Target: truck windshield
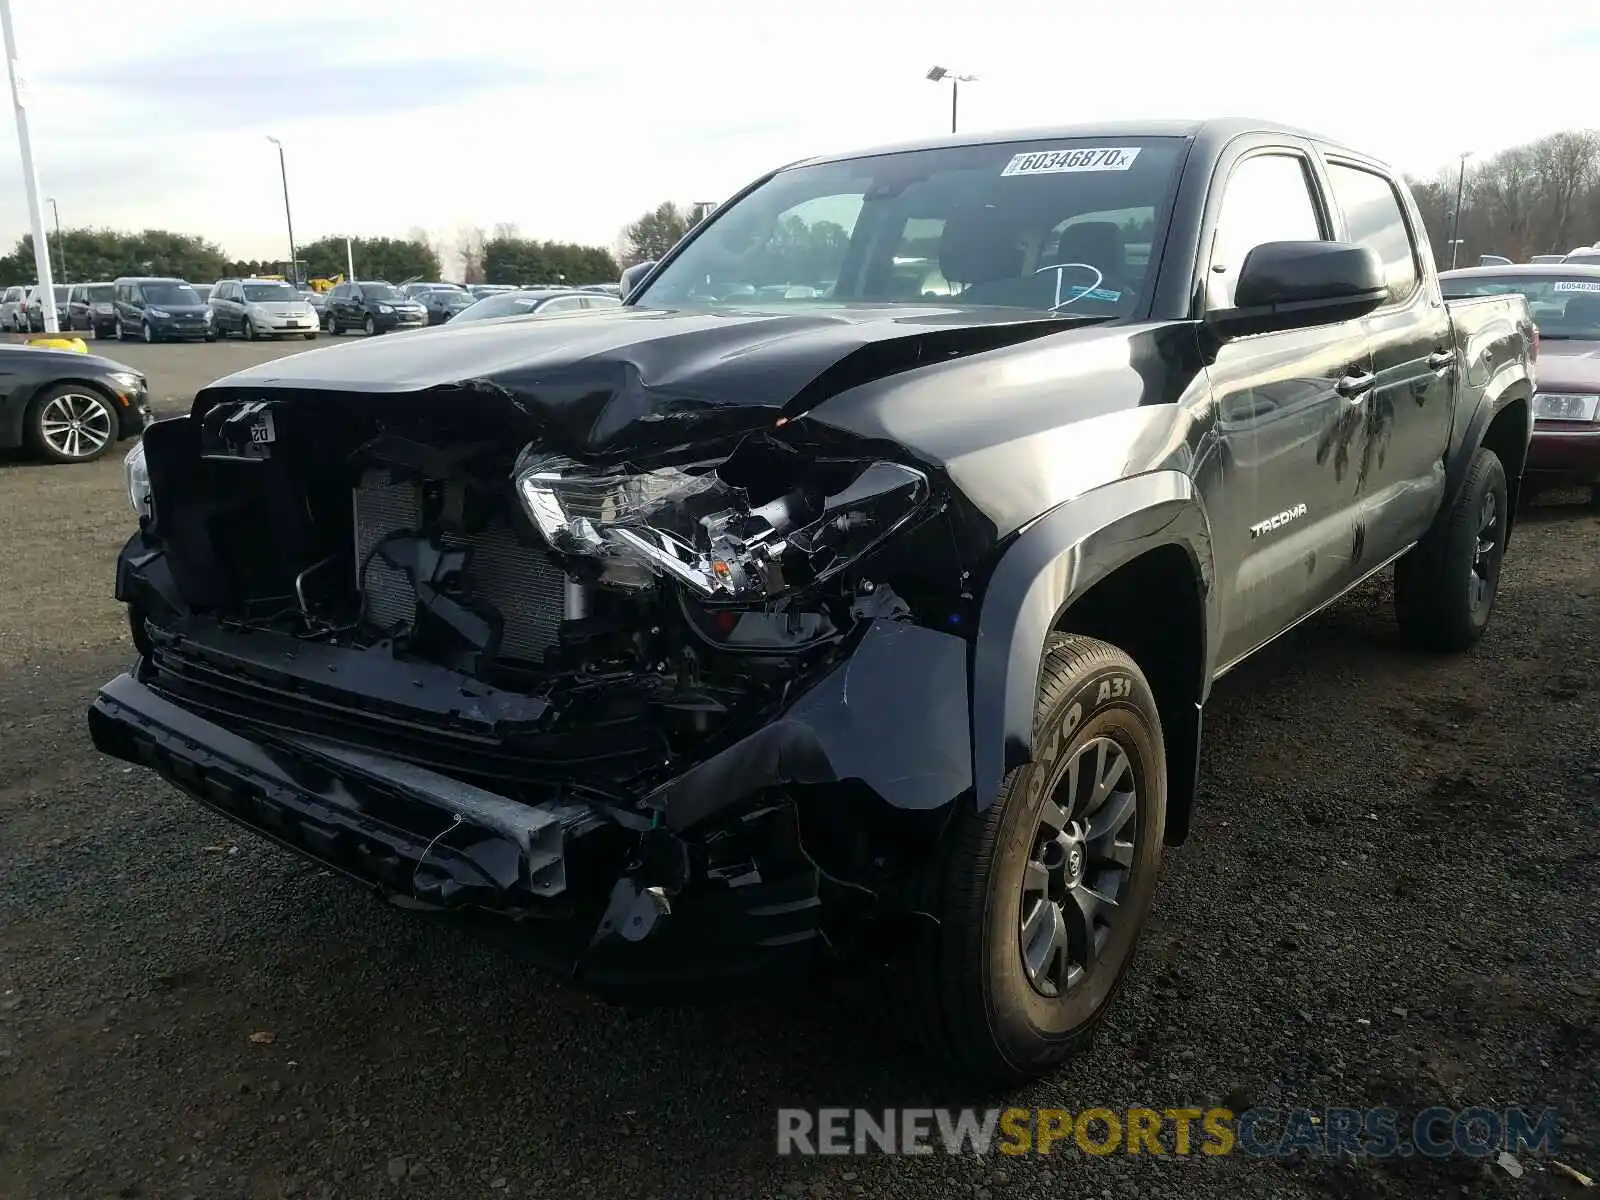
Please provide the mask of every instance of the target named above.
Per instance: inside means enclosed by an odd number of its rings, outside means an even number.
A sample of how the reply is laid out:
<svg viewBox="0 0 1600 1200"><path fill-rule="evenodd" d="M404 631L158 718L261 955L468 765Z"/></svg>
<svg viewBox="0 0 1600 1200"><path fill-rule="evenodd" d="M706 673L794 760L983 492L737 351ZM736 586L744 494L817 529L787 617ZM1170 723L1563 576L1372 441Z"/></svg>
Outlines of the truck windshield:
<svg viewBox="0 0 1600 1200"><path fill-rule="evenodd" d="M1553 275L1525 276L1498 275L1477 277L1452 276L1440 280L1447 298L1488 295L1521 294L1527 299L1531 316L1542 337L1550 339L1600 340L1600 272L1574 273L1570 276Z"/></svg>
<svg viewBox="0 0 1600 1200"><path fill-rule="evenodd" d="M644 306L762 307L833 302L915 305L954 303L1108 317L1131 314L1146 293L1153 246L1159 247L1186 139L1117 136L940 147L795 167L779 172L715 216L633 301Z"/></svg>

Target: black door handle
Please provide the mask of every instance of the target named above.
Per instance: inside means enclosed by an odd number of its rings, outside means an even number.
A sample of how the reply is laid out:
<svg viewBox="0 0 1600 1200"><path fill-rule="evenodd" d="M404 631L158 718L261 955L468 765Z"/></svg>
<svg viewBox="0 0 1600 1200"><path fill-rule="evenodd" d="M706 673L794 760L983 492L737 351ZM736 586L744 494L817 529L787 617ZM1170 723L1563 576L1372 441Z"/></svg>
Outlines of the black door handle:
<svg viewBox="0 0 1600 1200"><path fill-rule="evenodd" d="M1371 371L1346 375L1335 383L1335 391L1342 396L1352 399L1357 399L1372 389L1375 383L1376 377Z"/></svg>
<svg viewBox="0 0 1600 1200"><path fill-rule="evenodd" d="M1430 370L1439 371L1451 365L1455 359L1455 351L1450 349L1445 351L1438 351L1429 355L1426 360L1426 364Z"/></svg>

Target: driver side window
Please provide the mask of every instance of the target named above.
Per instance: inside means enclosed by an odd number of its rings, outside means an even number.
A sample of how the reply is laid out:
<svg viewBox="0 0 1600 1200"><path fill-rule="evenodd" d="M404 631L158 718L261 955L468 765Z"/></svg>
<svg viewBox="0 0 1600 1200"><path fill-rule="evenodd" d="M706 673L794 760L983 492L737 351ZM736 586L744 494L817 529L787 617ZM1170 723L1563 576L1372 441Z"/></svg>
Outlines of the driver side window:
<svg viewBox="0 0 1600 1200"><path fill-rule="evenodd" d="M1218 216L1206 280L1206 305L1208 310L1232 308L1239 270L1250 250L1263 243L1279 241L1322 240L1325 236L1310 184L1305 160L1297 154L1278 152L1252 156L1238 163L1229 176Z"/></svg>

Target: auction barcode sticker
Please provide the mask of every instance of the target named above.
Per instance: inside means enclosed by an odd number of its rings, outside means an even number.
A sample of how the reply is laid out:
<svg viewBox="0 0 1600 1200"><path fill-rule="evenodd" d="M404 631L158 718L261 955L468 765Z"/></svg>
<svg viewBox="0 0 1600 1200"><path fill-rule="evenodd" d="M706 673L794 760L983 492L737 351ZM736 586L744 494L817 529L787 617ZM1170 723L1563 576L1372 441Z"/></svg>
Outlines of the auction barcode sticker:
<svg viewBox="0 0 1600 1200"><path fill-rule="evenodd" d="M1002 172L1002 177L1025 175L1076 172L1125 171L1132 166L1140 151L1138 147L1105 147L1073 150L1058 150L1026 152L1015 155Z"/></svg>
<svg viewBox="0 0 1600 1200"><path fill-rule="evenodd" d="M1555 282L1551 291L1559 293L1569 292L1600 293L1600 280L1586 280L1580 281L1569 280Z"/></svg>

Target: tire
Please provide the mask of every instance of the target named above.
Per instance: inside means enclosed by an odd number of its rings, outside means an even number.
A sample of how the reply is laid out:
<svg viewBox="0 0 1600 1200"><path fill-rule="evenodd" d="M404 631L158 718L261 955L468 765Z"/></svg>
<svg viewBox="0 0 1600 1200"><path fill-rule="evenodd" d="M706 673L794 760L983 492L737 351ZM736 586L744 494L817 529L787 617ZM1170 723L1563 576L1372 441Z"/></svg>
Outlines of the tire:
<svg viewBox="0 0 1600 1200"><path fill-rule="evenodd" d="M247 317L242 320L241 327L241 334L244 340L249 341L257 340L257 336L253 322Z"/></svg>
<svg viewBox="0 0 1600 1200"><path fill-rule="evenodd" d="M332 336L338 336L341 332L339 327L333 314L330 312L325 315L324 323L326 331Z"/></svg>
<svg viewBox="0 0 1600 1200"><path fill-rule="evenodd" d="M147 344L154 344L156 340L155 334L153 328L147 321L141 323L141 336L143 341Z"/></svg>
<svg viewBox="0 0 1600 1200"><path fill-rule="evenodd" d="M1600 510L1600 483L1591 487L1589 499L1589 507L1595 509Z"/></svg>
<svg viewBox="0 0 1600 1200"><path fill-rule="evenodd" d="M378 332L373 318L369 316L365 320L364 331L367 337L375 336Z"/></svg>
<svg viewBox="0 0 1600 1200"><path fill-rule="evenodd" d="M919 925L908 969L895 973L908 1022L933 1057L979 1079L1014 1082L1042 1075L1088 1044L1109 1010L1133 957L1156 887L1165 827L1167 774L1158 709L1144 674L1129 656L1110 644L1086 637L1056 634L1045 645L1035 717L1035 761L1011 772L994 804L981 813L966 804L957 811L937 859L927 867L914 907L937 914L938 922ZM1073 879L1116 893L1115 909L1102 937L1090 906L1095 895ZM1051 932L1065 933L1068 953L1042 955L1043 971L1033 977L1024 963L1024 948L1054 947ZM1100 955L1084 967L1085 926L1068 929L1069 916L1088 912ZM1044 815L1049 810L1065 811L1067 830L1088 831L1088 839L1048 836ZM1098 796L1082 787L1099 779L1100 762L1124 764L1106 771L1106 783L1133 786ZM1132 811L1127 824L1106 822L1114 808ZM1030 912L1040 919L1031 938L1022 918ZM1051 978L1050 964L1080 975ZM1042 893L1034 885L1046 877L1057 893ZM1104 855L1114 845L1122 867ZM1081 960L1076 969L1067 965L1068 954ZM1078 792L1069 787L1075 763Z"/></svg>
<svg viewBox="0 0 1600 1200"><path fill-rule="evenodd" d="M105 455L118 439L119 419L109 400L91 388L80 384L62 384L44 391L29 405L24 428L29 450L43 460L56 463L81 463L93 461Z"/></svg>
<svg viewBox="0 0 1600 1200"><path fill-rule="evenodd" d="M1492 451L1480 446L1445 519L1395 565L1395 611L1403 640L1414 648L1431 651L1464 651L1478 641L1487 627L1498 590L1509 513L1507 484L1502 463Z"/></svg>
<svg viewBox="0 0 1600 1200"><path fill-rule="evenodd" d="M304 340L311 341L316 340L317 334L314 332L310 332L302 335Z"/></svg>

